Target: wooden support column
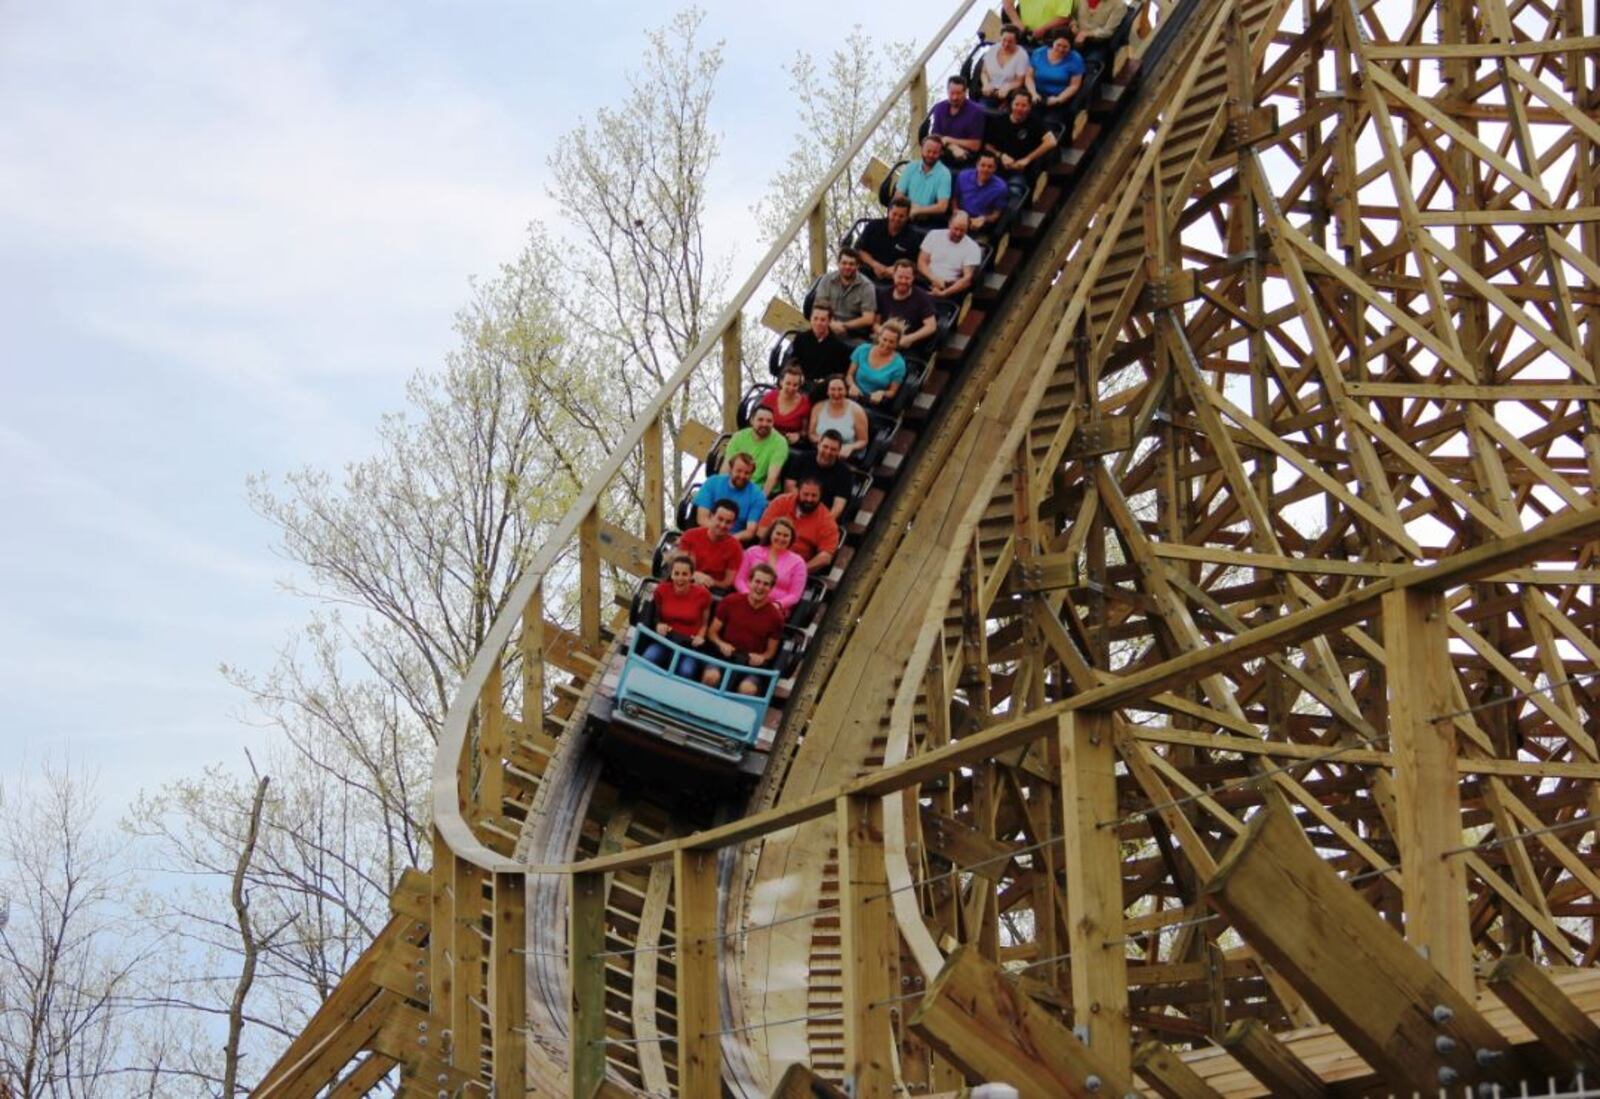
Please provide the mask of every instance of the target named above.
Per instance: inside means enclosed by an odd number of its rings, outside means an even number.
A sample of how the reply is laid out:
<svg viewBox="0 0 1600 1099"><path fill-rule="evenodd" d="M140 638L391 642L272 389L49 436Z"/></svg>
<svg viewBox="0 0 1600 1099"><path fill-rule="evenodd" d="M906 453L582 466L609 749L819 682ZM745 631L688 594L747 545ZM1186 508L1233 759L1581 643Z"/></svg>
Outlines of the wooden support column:
<svg viewBox="0 0 1600 1099"><path fill-rule="evenodd" d="M569 1074L573 1097L589 1097L604 1079L606 1064L605 1031L605 959L600 956L605 947L605 874L589 872L572 875L569 913L568 960L571 990L569 1034Z"/></svg>
<svg viewBox="0 0 1600 1099"><path fill-rule="evenodd" d="M918 131L929 110L929 93L925 66L913 76L909 88L909 114L908 143L912 151L912 158L915 159L918 142Z"/></svg>
<svg viewBox="0 0 1600 1099"><path fill-rule="evenodd" d="M498 1096L521 1097L526 1093L526 969L522 949L526 941L526 879L520 872L496 872L493 877L493 917L489 963L489 1001L490 1007L493 1093Z"/></svg>
<svg viewBox="0 0 1600 1099"><path fill-rule="evenodd" d="M894 1090L892 1015L888 1002L892 996L891 970L896 946L885 861L882 799L871 796L846 796L837 801L838 844L845 1056L845 1079L852 1082L851 1095L888 1095Z"/></svg>
<svg viewBox="0 0 1600 1099"><path fill-rule="evenodd" d="M675 886L677 951L677 989L680 1099L721 1099L721 1050L718 975L719 944L716 937L717 878L715 850L678 849L675 853Z"/></svg>
<svg viewBox="0 0 1600 1099"><path fill-rule="evenodd" d="M543 593L541 585L536 587L524 609L518 643L522 664L522 729L533 738L544 734L543 715L545 680L544 654L545 628L543 613Z"/></svg>
<svg viewBox="0 0 1600 1099"><path fill-rule="evenodd" d="M1438 718L1452 709L1447 628L1442 594L1408 589L1383 596L1383 634L1387 667L1391 748L1395 766L1395 798L1407 941L1421 951L1457 990L1468 996L1473 994L1472 945L1464 870L1459 860L1445 853L1461 844L1461 810L1454 722Z"/></svg>
<svg viewBox="0 0 1600 1099"><path fill-rule="evenodd" d="M477 1077L482 1067L481 1013L473 1001L483 991L482 980L485 946L479 927L485 908L483 891L484 879L482 871L465 859L454 859L453 890L454 896L453 919L450 925L451 959L455 969L449 1005L451 1041L450 1064L469 1076Z"/></svg>
<svg viewBox="0 0 1600 1099"><path fill-rule="evenodd" d="M642 436L643 500L645 539L652 549L659 540L664 529L664 512L666 493L664 477L665 460L662 422L659 416L647 425Z"/></svg>
<svg viewBox="0 0 1600 1099"><path fill-rule="evenodd" d="M579 527L579 578L580 636L583 644L593 652L599 652L601 636L601 594L600 571L601 559L599 539L600 515L598 502L585 512Z"/></svg>
<svg viewBox="0 0 1600 1099"><path fill-rule="evenodd" d="M1115 751L1113 741L1113 716L1110 712L1070 711L1059 718L1058 739L1060 758L1071 980L1075 1022L1099 1060L1120 1077L1129 1075L1131 1060L1128 988L1124 938L1120 847L1115 829L1099 825L1116 817Z"/></svg>
<svg viewBox="0 0 1600 1099"><path fill-rule="evenodd" d="M455 857L436 828L432 832L432 861L428 896L429 912L428 966L430 1023L437 1032L449 1028L454 966L451 951L451 939L453 923L454 871Z"/></svg>
<svg viewBox="0 0 1600 1099"><path fill-rule="evenodd" d="M479 697L476 808L480 818L498 818L503 811L504 762L508 748L506 744L502 670L498 660L491 668Z"/></svg>
<svg viewBox="0 0 1600 1099"><path fill-rule="evenodd" d="M829 267L829 242L827 232L826 197L820 199L808 217L809 270L812 278L817 278L825 274Z"/></svg>
<svg viewBox="0 0 1600 1099"><path fill-rule="evenodd" d="M742 324L740 315L736 314L731 317L727 327L722 332L720 343L722 366L722 389L723 431L730 433L737 430L737 412L743 388L743 374L741 336Z"/></svg>
<svg viewBox="0 0 1600 1099"><path fill-rule="evenodd" d="M1022 992L1008 975L969 945L958 948L949 958L909 1021L910 1028L971 1079L1005 1081L1018 1089L1024 1099L1058 1099L1062 1097L1121 1096L1131 1091L1132 1076L1112 1070L1055 1016Z"/></svg>

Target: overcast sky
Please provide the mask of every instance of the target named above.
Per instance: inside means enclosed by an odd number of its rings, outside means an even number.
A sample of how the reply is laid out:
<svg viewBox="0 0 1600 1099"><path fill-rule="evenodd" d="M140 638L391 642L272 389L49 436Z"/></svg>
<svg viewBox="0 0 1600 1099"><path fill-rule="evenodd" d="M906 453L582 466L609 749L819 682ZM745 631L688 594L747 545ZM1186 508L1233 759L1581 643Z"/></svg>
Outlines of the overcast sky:
<svg viewBox="0 0 1600 1099"><path fill-rule="evenodd" d="M559 135L614 94L643 44L641 28L664 22L672 7L621 0L599 10L556 4L145 0L135 3L0 4L0 755L10 776L25 758L62 747L99 769L108 806L211 760L232 760L249 737L239 697L218 674L222 661L263 672L309 608L277 587L290 570L271 550L272 531L244 503L244 478L308 464L333 468L371 451L377 417L402 406L406 377L441 361L469 278L516 256L526 223L544 213L545 160ZM857 21L876 37L928 40L952 8L906 0L869 4L822 0L804 5L708 4L706 34L727 41L727 60L713 113L725 150L713 178L711 239L721 251L748 237L742 219L783 156L793 121L781 67L801 48L819 53ZM754 257L746 253L731 271L738 283Z"/></svg>

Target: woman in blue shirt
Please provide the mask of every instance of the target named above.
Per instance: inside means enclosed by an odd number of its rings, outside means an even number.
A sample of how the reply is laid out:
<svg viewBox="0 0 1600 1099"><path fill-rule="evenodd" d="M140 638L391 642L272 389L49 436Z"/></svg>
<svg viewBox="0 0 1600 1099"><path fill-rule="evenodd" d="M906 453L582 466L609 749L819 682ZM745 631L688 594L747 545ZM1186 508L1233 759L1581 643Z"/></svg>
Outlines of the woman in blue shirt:
<svg viewBox="0 0 1600 1099"><path fill-rule="evenodd" d="M1027 89L1039 100L1049 119L1070 120L1074 99L1085 74L1085 66L1082 56L1073 48L1070 37L1062 36L1052 40L1048 46L1036 47L1031 56L1032 69L1026 79Z"/></svg>
<svg viewBox="0 0 1600 1099"><path fill-rule="evenodd" d="M905 322L897 318L891 318L880 324L875 335L875 343L859 345L852 354L847 378L849 395L875 406L888 403L895 397L906 374L906 364L897 347L905 329Z"/></svg>

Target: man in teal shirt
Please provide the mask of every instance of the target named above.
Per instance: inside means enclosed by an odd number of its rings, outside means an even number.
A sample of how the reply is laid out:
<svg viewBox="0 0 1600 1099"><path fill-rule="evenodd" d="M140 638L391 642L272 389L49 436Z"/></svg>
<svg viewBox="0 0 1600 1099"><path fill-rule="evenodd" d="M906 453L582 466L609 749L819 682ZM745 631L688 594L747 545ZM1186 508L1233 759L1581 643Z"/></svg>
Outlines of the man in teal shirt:
<svg viewBox="0 0 1600 1099"><path fill-rule="evenodd" d="M922 142L920 160L908 164L900 173L896 186L897 193L906 196L912 205L911 221L924 225L943 224L948 214L952 183L951 172L940 160L944 142L939 138L931 135Z"/></svg>
<svg viewBox="0 0 1600 1099"><path fill-rule="evenodd" d="M725 452L725 461L739 454L749 454L756 464L752 477L753 482L761 486L769 498L774 495L784 465L788 456L788 443L782 434L774 430L772 409L762 405L751 414L750 426L732 435Z"/></svg>

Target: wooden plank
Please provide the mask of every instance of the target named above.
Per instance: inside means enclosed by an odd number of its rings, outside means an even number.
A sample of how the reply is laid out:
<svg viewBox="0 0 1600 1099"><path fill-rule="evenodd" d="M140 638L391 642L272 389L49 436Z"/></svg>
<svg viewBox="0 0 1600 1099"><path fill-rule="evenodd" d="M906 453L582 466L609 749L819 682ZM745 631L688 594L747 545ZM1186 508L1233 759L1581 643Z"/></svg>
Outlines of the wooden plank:
<svg viewBox="0 0 1600 1099"><path fill-rule="evenodd" d="M1432 1092L1442 1085L1511 1084L1518 1074L1504 1037L1479 1014L1474 1004L1414 950L1317 855L1281 802L1268 801L1243 837L1233 845L1202 892L1208 903L1229 918L1237 930L1381 1076L1387 1086ZM1480 1050L1491 1063L1478 1064Z"/></svg>
<svg viewBox="0 0 1600 1099"><path fill-rule="evenodd" d="M1127 1078L1131 1065L1131 1042L1124 934L1120 843L1115 829L1103 826L1117 817L1113 714L1084 712L1063 714L1059 724L1060 781L1067 884L1066 899L1074 1017L1079 1034L1087 1033L1087 1045L1117 1079Z"/></svg>
<svg viewBox="0 0 1600 1099"><path fill-rule="evenodd" d="M719 943L716 936L717 896L716 851L711 849L679 848L674 857L677 940L677 995L680 1099L721 1099L721 1049L719 999Z"/></svg>
<svg viewBox="0 0 1600 1099"><path fill-rule="evenodd" d="M602 559L638 577L650 576L654 546L623 528L608 522L600 522L597 531L597 541Z"/></svg>
<svg viewBox="0 0 1600 1099"><path fill-rule="evenodd" d="M891 166L875 156L870 158L858 182L862 187L875 195L879 190L883 182L892 170Z"/></svg>
<svg viewBox="0 0 1600 1099"><path fill-rule="evenodd" d="M678 429L677 444L681 453L702 458L709 454L721 436L716 430L696 420L690 419L684 421Z"/></svg>
<svg viewBox="0 0 1600 1099"><path fill-rule="evenodd" d="M572 877L568 943L571 996L569 1030L569 1077L574 1095L587 1095L604 1079L606 1067L605 959L599 955L605 948L605 875L601 873L578 873Z"/></svg>
<svg viewBox="0 0 1600 1099"><path fill-rule="evenodd" d="M1487 977L1487 986L1532 1032L1567 1072L1589 1074L1600 1068L1600 1026L1568 997L1548 974L1524 955L1507 955L1496 964Z"/></svg>
<svg viewBox="0 0 1600 1099"><path fill-rule="evenodd" d="M1126 1094L1131 1088L1131 1076L1119 1077L1060 1020L1025 994L997 965L984 959L970 943L951 954L908 1022L909 1028L971 1079L1007 1081L1026 1099L1054 1099Z"/></svg>
<svg viewBox="0 0 1600 1099"><path fill-rule="evenodd" d="M1134 1070L1160 1095L1168 1099L1220 1099L1220 1094L1212 1088L1163 1043L1152 1040L1141 1045L1133 1061Z"/></svg>
<svg viewBox="0 0 1600 1099"><path fill-rule="evenodd" d="M1455 723L1439 717L1454 708L1444 598L1436 592L1405 591L1391 593L1383 599L1383 638L1385 647L1391 751L1394 759L1396 823L1405 905L1406 937L1461 994L1473 993L1472 943L1465 878L1460 862L1445 855L1462 840Z"/></svg>
<svg viewBox="0 0 1600 1099"><path fill-rule="evenodd" d="M1219 1044L1267 1088L1270 1095L1287 1099L1321 1099L1329 1094L1327 1086L1290 1048L1279 1041L1259 1019L1241 1019L1230 1026Z"/></svg>
<svg viewBox="0 0 1600 1099"><path fill-rule="evenodd" d="M846 1099L851 1094L860 1095L860 1092L848 1093L837 1088L802 1063L793 1063L785 1071L771 1094L770 1099Z"/></svg>
<svg viewBox="0 0 1600 1099"><path fill-rule="evenodd" d="M493 915L489 961L489 984L492 1090L495 1095L520 1096L526 1093L526 969L522 949L526 941L526 879L519 873L496 872L493 876Z"/></svg>
<svg viewBox="0 0 1600 1099"><path fill-rule="evenodd" d="M806 327L807 319L800 308L782 298L774 296L769 302L761 318L763 326L780 335L793 331L802 330Z"/></svg>
<svg viewBox="0 0 1600 1099"><path fill-rule="evenodd" d="M837 806L839 899L843 974L844 1076L852 1095L889 1095L895 1087L891 968L897 949L885 859L883 799L857 796L840 799Z"/></svg>

